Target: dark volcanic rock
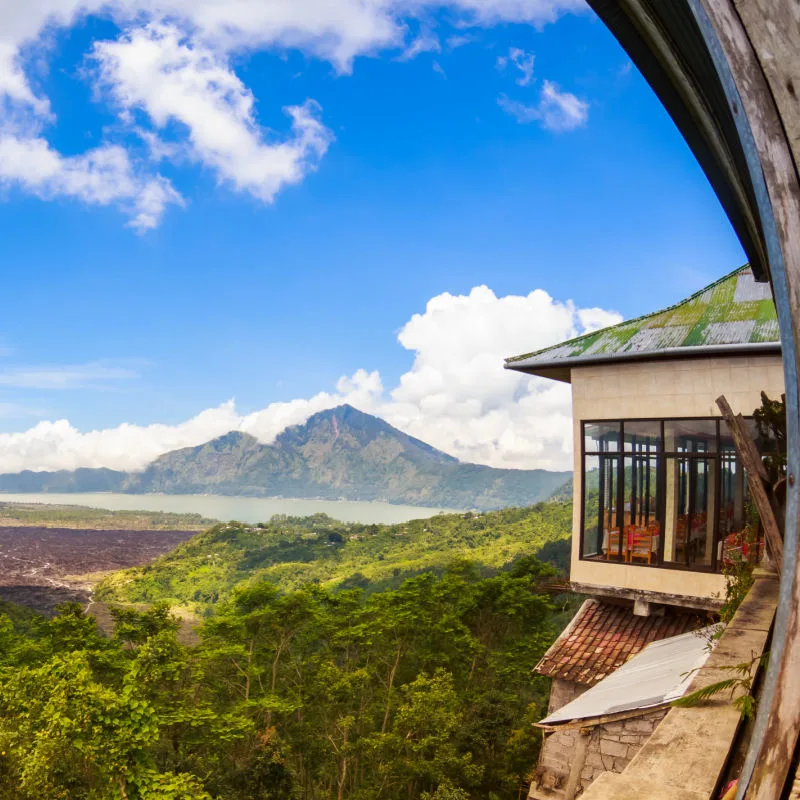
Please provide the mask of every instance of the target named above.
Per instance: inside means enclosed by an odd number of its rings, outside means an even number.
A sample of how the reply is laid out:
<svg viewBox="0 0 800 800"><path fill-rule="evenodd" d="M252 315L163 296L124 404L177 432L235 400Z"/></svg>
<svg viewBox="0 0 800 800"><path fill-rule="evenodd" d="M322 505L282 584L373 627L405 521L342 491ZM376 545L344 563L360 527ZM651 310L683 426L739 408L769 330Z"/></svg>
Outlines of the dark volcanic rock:
<svg viewBox="0 0 800 800"><path fill-rule="evenodd" d="M30 527L0 527L0 600L30 607L42 613L51 613L56 605L64 601L89 602L92 581L82 576L146 564L194 535L196 531L156 531L96 530Z"/></svg>

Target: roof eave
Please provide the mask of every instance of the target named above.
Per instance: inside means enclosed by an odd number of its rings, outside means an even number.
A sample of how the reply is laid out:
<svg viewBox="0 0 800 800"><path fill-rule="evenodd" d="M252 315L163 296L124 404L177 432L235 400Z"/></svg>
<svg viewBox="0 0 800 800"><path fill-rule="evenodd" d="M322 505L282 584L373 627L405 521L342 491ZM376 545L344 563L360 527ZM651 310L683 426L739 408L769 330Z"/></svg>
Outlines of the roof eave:
<svg viewBox="0 0 800 800"><path fill-rule="evenodd" d="M567 383L571 383L571 370L576 367L597 366L612 363L642 362L662 360L695 359L699 358L781 354L781 342L764 342L709 346L688 346L661 349L656 351L643 351L616 353L603 353L554 359L549 361L537 361L532 358L515 361L506 361L504 368Z"/></svg>

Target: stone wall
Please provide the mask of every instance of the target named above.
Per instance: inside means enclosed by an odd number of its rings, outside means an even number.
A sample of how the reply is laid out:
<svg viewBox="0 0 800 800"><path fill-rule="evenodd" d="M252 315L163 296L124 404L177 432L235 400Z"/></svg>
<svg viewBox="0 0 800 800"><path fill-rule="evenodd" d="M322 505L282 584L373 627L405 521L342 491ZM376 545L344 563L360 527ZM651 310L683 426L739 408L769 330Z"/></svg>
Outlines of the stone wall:
<svg viewBox="0 0 800 800"><path fill-rule="evenodd" d="M581 774L579 794L603 772L622 772L634 756L638 752L667 713L667 709L660 709L639 716L586 728L589 741ZM563 797L563 791L576 756L579 752L578 738L583 735L577 728L557 731L547 734L543 743L538 765L532 781L529 796L533 800L558 800ZM589 687L570 681L553 679L548 713L555 711L585 692Z"/></svg>
<svg viewBox="0 0 800 800"><path fill-rule="evenodd" d="M660 709L641 716L604 724L593 729L584 767L581 774L581 784L584 789L602 772L622 772L631 760L646 742L657 726L666 715L668 709Z"/></svg>

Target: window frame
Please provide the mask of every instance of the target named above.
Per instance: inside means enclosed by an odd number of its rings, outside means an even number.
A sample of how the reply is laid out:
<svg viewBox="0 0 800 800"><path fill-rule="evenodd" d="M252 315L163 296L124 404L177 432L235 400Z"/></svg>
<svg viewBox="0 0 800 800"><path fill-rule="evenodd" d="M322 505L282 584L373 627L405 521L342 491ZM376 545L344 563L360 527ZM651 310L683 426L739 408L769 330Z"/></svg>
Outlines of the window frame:
<svg viewBox="0 0 800 800"><path fill-rule="evenodd" d="M720 527L721 469L722 465L721 428L722 418L718 416L694 416L587 419L580 421L580 511L579 560L597 563L616 564L691 572L720 573L720 565L718 540ZM622 547L618 556L601 560L594 556L584 556L586 517L585 503L586 493L586 455L601 458L614 459L619 477L617 489L617 525L622 531L625 508L625 458L636 458L636 450L625 451L625 422L630 423L659 423L660 435L656 450L641 453L642 458L656 458L657 504L656 517L661 524L663 533L666 507L666 465L669 458L686 460L691 470L694 461L703 460L714 462L714 532L710 565L664 562L665 535L660 535L656 563L624 561ZM715 422L714 450L702 452L683 452L665 449L665 425L669 422L686 422L690 421ZM619 424L619 450L613 451L587 450L586 426L595 424Z"/></svg>

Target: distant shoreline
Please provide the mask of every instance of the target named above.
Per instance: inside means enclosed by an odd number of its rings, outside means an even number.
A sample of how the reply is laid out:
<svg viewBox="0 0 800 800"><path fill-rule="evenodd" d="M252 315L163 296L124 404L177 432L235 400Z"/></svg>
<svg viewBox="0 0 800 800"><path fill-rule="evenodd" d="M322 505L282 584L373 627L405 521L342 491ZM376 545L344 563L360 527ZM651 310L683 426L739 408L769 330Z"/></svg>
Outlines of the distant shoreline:
<svg viewBox="0 0 800 800"><path fill-rule="evenodd" d="M293 498L270 498L232 495L99 492L20 493L0 492L0 511L3 504L30 504L44 506L82 507L97 510L158 513L183 515L194 514L211 521L220 520L236 520L250 524L267 521L276 515L296 516L300 517L323 513L340 521L373 524L390 524L431 517L441 513L464 513L465 510L392 503L384 501L363 501Z"/></svg>

